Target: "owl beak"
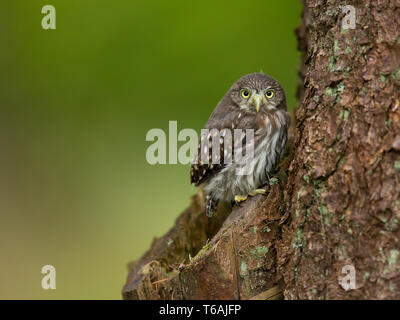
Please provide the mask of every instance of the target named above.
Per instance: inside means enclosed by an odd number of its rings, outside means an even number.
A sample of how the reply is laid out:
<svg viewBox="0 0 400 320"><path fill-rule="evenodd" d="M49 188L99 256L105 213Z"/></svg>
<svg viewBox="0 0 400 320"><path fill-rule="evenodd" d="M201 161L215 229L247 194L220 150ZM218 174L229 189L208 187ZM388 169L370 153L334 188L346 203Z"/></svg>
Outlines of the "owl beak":
<svg viewBox="0 0 400 320"><path fill-rule="evenodd" d="M254 94L253 98L252 99L252 103L255 108L258 113L262 104L263 96L259 94Z"/></svg>

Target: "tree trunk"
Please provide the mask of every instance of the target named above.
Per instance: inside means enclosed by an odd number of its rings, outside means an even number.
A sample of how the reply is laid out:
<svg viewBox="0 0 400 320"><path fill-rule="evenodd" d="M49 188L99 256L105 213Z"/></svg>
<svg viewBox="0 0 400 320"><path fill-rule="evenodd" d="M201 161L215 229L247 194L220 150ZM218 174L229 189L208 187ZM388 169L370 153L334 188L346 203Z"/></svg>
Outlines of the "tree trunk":
<svg viewBox="0 0 400 320"><path fill-rule="evenodd" d="M280 165L280 170L266 197L261 195L252 198L230 212L229 208L219 208L215 218L207 220L202 208L202 195L195 196L191 207L178 218L176 225L166 236L154 242L151 249L136 264L132 264L123 293L125 299L274 299L283 297L287 299L400 299L400 4L400 0L343 1L339 0L305 0L301 24L297 32L302 59L300 67L299 106L297 111L294 138L288 143L286 156ZM349 17L341 9L348 4L355 7L356 29L344 29L341 22ZM355 288L343 286L344 269L354 268Z"/></svg>

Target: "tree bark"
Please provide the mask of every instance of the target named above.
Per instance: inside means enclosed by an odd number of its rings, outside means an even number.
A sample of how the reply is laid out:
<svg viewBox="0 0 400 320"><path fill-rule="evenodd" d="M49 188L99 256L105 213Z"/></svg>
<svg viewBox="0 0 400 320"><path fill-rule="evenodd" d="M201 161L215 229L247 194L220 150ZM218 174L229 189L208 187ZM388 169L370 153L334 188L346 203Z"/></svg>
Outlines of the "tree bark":
<svg viewBox="0 0 400 320"><path fill-rule="evenodd" d="M238 208L219 208L215 218L207 221L201 205L202 195L195 196L191 207L178 219L175 227L164 237L155 241L150 251L131 267L122 295L127 299L274 299L283 297L289 299L400 299L400 4L400 0L343 1L339 0L305 0L301 24L297 32L302 59L300 66L299 106L297 111L294 138L288 143L286 156L280 165L280 170L268 191L268 195L251 198ZM355 275L355 289L345 290L340 282L344 265L354 267ZM346 15L341 9L347 5L355 6L356 29L344 29L341 24Z"/></svg>

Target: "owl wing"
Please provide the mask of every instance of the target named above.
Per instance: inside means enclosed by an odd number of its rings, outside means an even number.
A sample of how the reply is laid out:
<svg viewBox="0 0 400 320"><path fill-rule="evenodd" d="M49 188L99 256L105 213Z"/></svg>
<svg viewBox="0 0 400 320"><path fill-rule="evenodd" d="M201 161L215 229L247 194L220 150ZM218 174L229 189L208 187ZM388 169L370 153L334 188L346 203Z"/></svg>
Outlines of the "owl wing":
<svg viewBox="0 0 400 320"><path fill-rule="evenodd" d="M218 163L212 163L213 145L216 146L212 142L212 137L203 134L199 142L198 146L198 150L194 160L191 165L190 174L191 183L193 183L197 186L203 182L209 177L214 175L220 171L226 166L224 158L224 143L219 143L218 147L219 157L220 157ZM203 141L207 142L202 144L202 140Z"/></svg>
<svg viewBox="0 0 400 320"><path fill-rule="evenodd" d="M190 173L191 182L198 186L207 179L221 171L226 166L225 161L226 155L232 155L232 150L234 135L234 130L243 127L244 114L238 108L233 106L231 107L221 105L216 108L205 126L209 131L202 134L199 141L197 153L191 166ZM216 154L219 154L219 161L213 164L212 161L213 147L219 149ZM232 139L232 143L228 143L226 148L227 154L224 153L225 147L225 136L230 133ZM212 143L213 135L217 130L219 134L216 138L214 135L214 141L219 141L219 143Z"/></svg>

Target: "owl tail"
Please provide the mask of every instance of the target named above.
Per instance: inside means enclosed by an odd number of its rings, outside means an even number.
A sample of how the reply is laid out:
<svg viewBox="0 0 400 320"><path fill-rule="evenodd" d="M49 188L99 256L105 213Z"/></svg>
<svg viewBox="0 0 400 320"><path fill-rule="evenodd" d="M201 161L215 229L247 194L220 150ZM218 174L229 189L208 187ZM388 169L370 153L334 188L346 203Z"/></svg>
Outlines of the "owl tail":
<svg viewBox="0 0 400 320"><path fill-rule="evenodd" d="M219 200L215 200L212 196L208 195L206 196L206 200L205 207L206 215L211 218L216 210L217 209L218 201Z"/></svg>

